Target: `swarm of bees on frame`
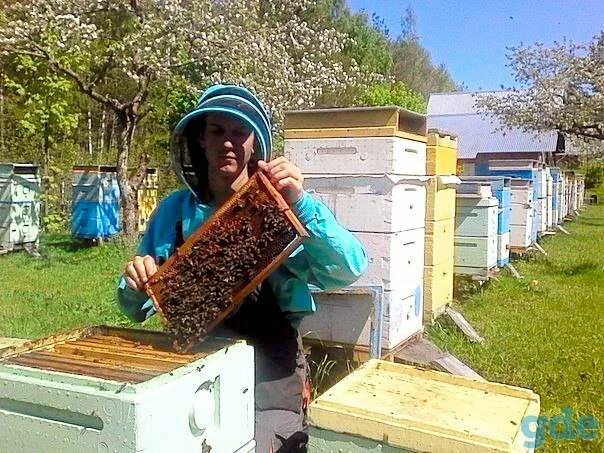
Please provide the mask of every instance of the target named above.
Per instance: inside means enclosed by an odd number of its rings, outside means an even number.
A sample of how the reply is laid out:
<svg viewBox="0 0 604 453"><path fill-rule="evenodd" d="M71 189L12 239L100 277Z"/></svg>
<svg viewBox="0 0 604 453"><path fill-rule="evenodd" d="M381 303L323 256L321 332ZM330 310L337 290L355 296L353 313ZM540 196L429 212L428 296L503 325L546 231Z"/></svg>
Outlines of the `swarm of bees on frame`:
<svg viewBox="0 0 604 453"><path fill-rule="evenodd" d="M209 226L188 252L174 261L169 269L160 277L156 295L161 301L162 312L168 324L168 332L176 339L175 346L181 350L206 335L213 322L226 310L232 308L234 294L241 290L253 279L296 238L296 230L283 214L282 210L265 192L253 186Z"/></svg>

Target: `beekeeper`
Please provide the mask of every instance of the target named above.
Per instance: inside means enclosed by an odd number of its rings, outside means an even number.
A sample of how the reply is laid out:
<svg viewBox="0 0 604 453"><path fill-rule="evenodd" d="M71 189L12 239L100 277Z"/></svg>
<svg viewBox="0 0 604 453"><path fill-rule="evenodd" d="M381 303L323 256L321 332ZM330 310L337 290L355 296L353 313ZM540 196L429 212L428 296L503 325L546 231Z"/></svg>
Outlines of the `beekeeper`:
<svg viewBox="0 0 604 453"><path fill-rule="evenodd" d="M153 303L143 291L144 284L180 245L208 219L216 209L243 185L255 171L263 171L289 204L310 235L298 249L254 291L247 297L239 310L224 322L224 327L247 340L255 348L255 436L258 452L291 451L306 451L307 434L305 411L310 395L308 371L297 328L301 319L316 309L308 284L327 290L341 288L355 281L367 267L367 259L363 247L353 235L339 224L330 210L303 189L304 178L299 168L282 156L271 161L272 142L270 118L260 100L246 88L230 85L215 85L205 91L196 107L178 123L172 136L170 147L173 169L187 188L173 192L160 202L150 220L135 257L127 263L118 287L119 306L130 319L142 322L157 312Z"/></svg>

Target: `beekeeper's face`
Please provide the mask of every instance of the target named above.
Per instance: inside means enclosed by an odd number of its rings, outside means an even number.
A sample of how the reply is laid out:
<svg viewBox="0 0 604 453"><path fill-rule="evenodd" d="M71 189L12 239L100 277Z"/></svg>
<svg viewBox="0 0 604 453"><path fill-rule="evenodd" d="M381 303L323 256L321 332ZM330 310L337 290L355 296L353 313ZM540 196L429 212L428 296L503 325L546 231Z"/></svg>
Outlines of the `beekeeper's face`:
<svg viewBox="0 0 604 453"><path fill-rule="evenodd" d="M206 117L205 128L200 143L205 152L208 163L208 172L216 172L228 177L237 177L250 161L254 148L254 132L243 122L226 114L210 113Z"/></svg>

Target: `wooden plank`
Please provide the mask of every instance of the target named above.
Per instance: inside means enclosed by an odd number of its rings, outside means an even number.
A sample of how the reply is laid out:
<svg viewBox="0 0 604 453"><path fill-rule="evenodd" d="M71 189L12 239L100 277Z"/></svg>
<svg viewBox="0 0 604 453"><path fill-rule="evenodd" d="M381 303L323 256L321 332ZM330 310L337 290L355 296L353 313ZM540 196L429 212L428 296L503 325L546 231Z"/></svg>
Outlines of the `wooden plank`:
<svg viewBox="0 0 604 453"><path fill-rule="evenodd" d="M449 306L444 311L461 330L472 342L477 342L483 344L484 340L463 316L463 315L455 310Z"/></svg>
<svg viewBox="0 0 604 453"><path fill-rule="evenodd" d="M418 341L407 345L395 354L395 362L403 363L430 369L447 372L454 375L463 376L479 380L485 379L464 363L449 353L442 350L424 337Z"/></svg>
<svg viewBox="0 0 604 453"><path fill-rule="evenodd" d="M349 128L315 129L291 129L283 131L285 140L292 139L310 139L333 138L351 138L374 137L396 137L403 138L424 143L426 142L426 137L419 135L400 131L393 127L367 127Z"/></svg>

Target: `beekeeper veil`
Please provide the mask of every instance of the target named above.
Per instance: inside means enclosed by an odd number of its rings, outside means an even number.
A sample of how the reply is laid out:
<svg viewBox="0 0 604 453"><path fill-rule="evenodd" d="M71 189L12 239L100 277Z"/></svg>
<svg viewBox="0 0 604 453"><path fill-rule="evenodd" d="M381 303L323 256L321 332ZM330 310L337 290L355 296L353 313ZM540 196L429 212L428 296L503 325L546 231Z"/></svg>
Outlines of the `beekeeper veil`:
<svg viewBox="0 0 604 453"><path fill-rule="evenodd" d="M200 201L207 201L208 196L207 189L208 182L207 169L207 161L199 140L205 126L204 116L209 113L218 113L230 115L242 121L254 132L256 140L251 161L270 160L272 148L271 125L268 113L258 98L247 89L239 86L218 84L207 89L200 98L195 108L178 122L173 132L170 144L170 149L173 169L186 186L193 192Z"/></svg>

